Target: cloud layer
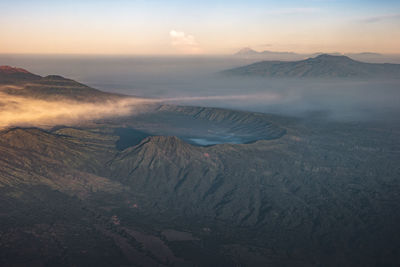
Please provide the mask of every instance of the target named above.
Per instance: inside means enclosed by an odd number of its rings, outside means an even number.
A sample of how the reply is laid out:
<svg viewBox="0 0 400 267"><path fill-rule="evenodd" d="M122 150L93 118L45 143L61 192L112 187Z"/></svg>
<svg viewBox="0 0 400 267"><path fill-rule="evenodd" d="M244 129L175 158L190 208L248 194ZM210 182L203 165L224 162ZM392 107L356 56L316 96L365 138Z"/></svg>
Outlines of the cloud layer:
<svg viewBox="0 0 400 267"><path fill-rule="evenodd" d="M0 129L16 126L28 126L47 127L62 124L72 124L95 119L133 114L145 110L145 105L150 102L145 99L130 98L100 103L89 103L66 100L62 101L51 101L28 98L0 93Z"/></svg>

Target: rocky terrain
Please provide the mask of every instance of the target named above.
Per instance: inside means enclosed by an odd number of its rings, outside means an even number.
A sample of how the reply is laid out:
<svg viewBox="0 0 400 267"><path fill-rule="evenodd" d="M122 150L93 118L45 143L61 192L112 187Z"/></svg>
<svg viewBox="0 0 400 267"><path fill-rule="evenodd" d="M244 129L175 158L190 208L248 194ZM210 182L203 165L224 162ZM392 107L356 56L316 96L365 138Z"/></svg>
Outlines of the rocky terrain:
<svg viewBox="0 0 400 267"><path fill-rule="evenodd" d="M0 132L0 266L276 266L396 266L400 261L400 179L400 154L399 123L373 121L356 123L331 121L319 116L311 116L306 119L212 108L159 105L144 113L92 120L78 125L59 125L44 129L33 127L10 127ZM212 143L198 142L200 138Z"/></svg>

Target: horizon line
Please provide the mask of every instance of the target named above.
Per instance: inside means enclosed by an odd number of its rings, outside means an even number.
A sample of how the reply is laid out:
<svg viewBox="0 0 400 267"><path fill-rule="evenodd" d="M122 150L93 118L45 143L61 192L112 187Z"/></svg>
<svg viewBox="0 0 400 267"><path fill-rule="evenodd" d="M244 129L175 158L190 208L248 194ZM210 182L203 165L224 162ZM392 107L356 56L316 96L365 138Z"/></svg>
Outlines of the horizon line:
<svg viewBox="0 0 400 267"><path fill-rule="evenodd" d="M122 56L145 57L230 57L235 56L236 53L240 51L240 49L235 52L231 54L215 53L193 54L171 53L153 54L147 53L143 54L131 53L66 53L50 52L46 53L24 52L0 52L0 55L4 55L29 56L88 56ZM400 57L400 52L392 53L385 53L369 51L357 52L340 52L336 51L326 52L321 51L306 53L302 53L291 51L285 51L265 50L257 51L259 50L251 49L259 53L265 52L280 53L293 53L299 55L331 54L347 55L352 54L375 54L392 56L395 55L399 55Z"/></svg>

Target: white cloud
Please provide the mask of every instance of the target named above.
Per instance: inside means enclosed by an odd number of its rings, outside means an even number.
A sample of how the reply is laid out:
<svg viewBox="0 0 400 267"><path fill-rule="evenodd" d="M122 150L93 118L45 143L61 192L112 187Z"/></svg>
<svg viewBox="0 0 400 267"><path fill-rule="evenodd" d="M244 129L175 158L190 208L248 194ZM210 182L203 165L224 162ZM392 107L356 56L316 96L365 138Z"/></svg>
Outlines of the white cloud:
<svg viewBox="0 0 400 267"><path fill-rule="evenodd" d="M171 38L171 45L178 49L179 50L185 53L196 53L200 52L200 49L198 44L194 36L192 35L186 34L182 31L171 30L169 34Z"/></svg>

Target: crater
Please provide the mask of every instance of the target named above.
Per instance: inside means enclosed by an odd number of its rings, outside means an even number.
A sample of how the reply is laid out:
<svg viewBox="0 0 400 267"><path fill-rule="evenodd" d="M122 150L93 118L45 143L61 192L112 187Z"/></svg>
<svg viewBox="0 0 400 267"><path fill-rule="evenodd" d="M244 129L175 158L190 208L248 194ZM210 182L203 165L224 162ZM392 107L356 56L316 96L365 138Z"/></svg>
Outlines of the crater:
<svg viewBox="0 0 400 267"><path fill-rule="evenodd" d="M280 138L286 133L286 130L270 122L265 114L213 108L191 107L171 106L168 105L159 107L152 112L141 114L128 118L123 118L124 128L116 128L115 133L119 138L117 145L118 150L122 150L128 147L139 144L141 140L148 136L176 136L188 143L198 146L210 146L220 144L245 144L252 143L259 140L268 140Z"/></svg>

